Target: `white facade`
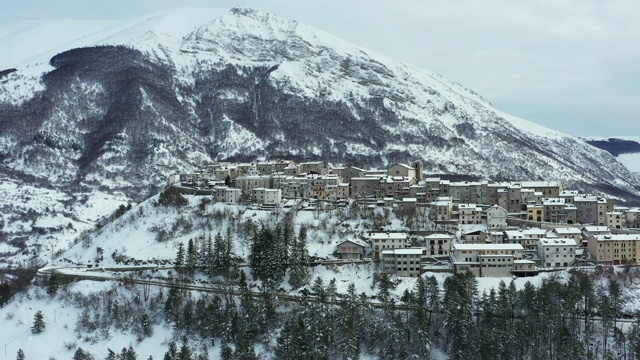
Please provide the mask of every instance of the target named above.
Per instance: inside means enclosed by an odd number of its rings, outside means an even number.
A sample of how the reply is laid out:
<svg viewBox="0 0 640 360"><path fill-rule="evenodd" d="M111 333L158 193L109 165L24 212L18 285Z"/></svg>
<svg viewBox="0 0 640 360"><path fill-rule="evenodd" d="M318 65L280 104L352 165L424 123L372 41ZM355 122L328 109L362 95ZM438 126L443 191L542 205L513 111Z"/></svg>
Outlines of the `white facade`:
<svg viewBox="0 0 640 360"><path fill-rule="evenodd" d="M459 224L481 224L481 213L482 209L476 206L476 204L458 204L459 218Z"/></svg>
<svg viewBox="0 0 640 360"><path fill-rule="evenodd" d="M471 271L477 276L499 277L510 276L514 266L514 261L523 260L523 252L524 248L519 244L453 244L452 249L454 272L458 272Z"/></svg>
<svg viewBox="0 0 640 360"><path fill-rule="evenodd" d="M452 236L447 234L433 234L425 237L426 256L449 256L451 248L452 240Z"/></svg>
<svg viewBox="0 0 640 360"><path fill-rule="evenodd" d="M421 275L421 259L425 250L422 248L406 248L404 249L393 249L383 250L381 260L383 271L389 274L394 274L400 277L416 277Z"/></svg>
<svg viewBox="0 0 640 360"><path fill-rule="evenodd" d="M374 254L374 258L379 258L382 250L391 249L398 249L407 247L407 233L394 233L380 232L378 233L371 233L369 237L373 250Z"/></svg>
<svg viewBox="0 0 640 360"><path fill-rule="evenodd" d="M507 210L497 205L494 205L486 211L487 215L487 227L489 230L506 229L507 227Z"/></svg>
<svg viewBox="0 0 640 360"><path fill-rule="evenodd" d="M575 260L575 250L577 245L573 239L553 238L544 238L539 240L538 247L538 254L542 262L542 267L567 267L572 265Z"/></svg>
<svg viewBox="0 0 640 360"><path fill-rule="evenodd" d="M254 188L252 196L254 201L259 204L276 205L281 203L282 197L282 191L283 190L279 189Z"/></svg>

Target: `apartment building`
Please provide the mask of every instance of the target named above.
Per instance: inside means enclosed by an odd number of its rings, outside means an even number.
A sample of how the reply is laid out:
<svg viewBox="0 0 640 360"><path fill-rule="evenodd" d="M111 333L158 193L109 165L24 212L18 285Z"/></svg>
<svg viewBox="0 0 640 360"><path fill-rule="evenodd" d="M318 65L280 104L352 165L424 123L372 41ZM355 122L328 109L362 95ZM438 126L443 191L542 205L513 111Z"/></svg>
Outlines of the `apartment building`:
<svg viewBox="0 0 640 360"><path fill-rule="evenodd" d="M381 266L384 272L388 274L393 274L400 277L418 277L422 273L421 269L422 257L425 251L423 248L405 248L403 249L387 249L382 251L381 262Z"/></svg>
<svg viewBox="0 0 640 360"><path fill-rule="evenodd" d="M572 265L575 260L575 255L576 245L575 240L571 239L557 238L541 238L538 243L538 254L541 260L542 267L567 267Z"/></svg>
<svg viewBox="0 0 640 360"><path fill-rule="evenodd" d="M514 265L518 264L518 271L522 267L535 271L535 266L533 263L523 259L523 252L524 248L519 244L453 244L451 251L452 251L453 268L454 273L468 271L473 272L476 276L499 277L511 276Z"/></svg>
<svg viewBox="0 0 640 360"><path fill-rule="evenodd" d="M591 235L588 239L588 250L592 257L597 263L617 265L628 264L639 265L638 256L640 253L640 235L636 234L603 234L601 235Z"/></svg>

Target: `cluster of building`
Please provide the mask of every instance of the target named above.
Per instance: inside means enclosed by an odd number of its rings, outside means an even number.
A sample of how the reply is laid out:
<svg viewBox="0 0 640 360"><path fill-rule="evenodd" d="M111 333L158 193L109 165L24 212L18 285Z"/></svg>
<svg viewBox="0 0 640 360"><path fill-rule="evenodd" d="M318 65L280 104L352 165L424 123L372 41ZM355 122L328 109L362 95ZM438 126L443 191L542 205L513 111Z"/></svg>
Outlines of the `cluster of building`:
<svg viewBox="0 0 640 360"><path fill-rule="evenodd" d="M548 230L537 228L527 228L503 230L499 238L481 238L472 240L458 239L452 234L435 232L428 235L410 237L406 232L378 232L370 233L365 240L355 239L345 240L337 245L336 256L348 260L361 260L369 258L379 262L381 271L403 277L416 277L426 271L448 271L457 272L470 271L478 276L495 277L536 275L541 269L553 269L595 264L612 265L640 265L640 234L613 234L608 227L596 226L585 226L581 228L573 227L560 227Z"/></svg>
<svg viewBox="0 0 640 360"><path fill-rule="evenodd" d="M362 169L354 166L336 167L323 161L297 163L289 160L242 163L212 163L193 173L170 176L170 184L194 188L211 193L217 202L236 203L242 199L263 205L276 206L286 199L299 198L332 201L345 201L349 199L359 199L363 201L376 201L381 205L400 203L407 207L430 207L432 220L442 225L479 224L484 213L492 204L504 209L509 216L539 223L590 224L618 229L640 227L640 208L615 207L612 199L565 189L560 181L530 181L496 182L490 180L474 181L456 181L444 180L438 177L425 177L423 163L417 160L412 164L396 164L386 169Z"/></svg>
<svg viewBox="0 0 640 360"><path fill-rule="evenodd" d="M191 174L172 175L169 184L211 194L216 202L234 203L248 201L266 206L276 206L286 199L312 199L338 202L353 199L381 206L395 206L399 204L406 208L428 208L430 220L443 231L410 238L407 233L372 232L367 239L350 239L339 244L336 253L340 258L354 260L372 258L379 262L382 270L400 276L417 276L426 270L441 266L449 271L471 271L480 276L533 275L541 268L567 267L589 262L607 264L637 264L640 253L640 235L611 233L623 229L640 227L640 208L616 207L611 199L564 189L560 181L530 181L496 182L490 180L472 181L453 181L424 176L423 163L417 160L411 164L396 164L385 170L365 170L354 166L334 167L323 161L297 163L288 160L244 163L213 163ZM455 236L451 230L458 230Z"/></svg>

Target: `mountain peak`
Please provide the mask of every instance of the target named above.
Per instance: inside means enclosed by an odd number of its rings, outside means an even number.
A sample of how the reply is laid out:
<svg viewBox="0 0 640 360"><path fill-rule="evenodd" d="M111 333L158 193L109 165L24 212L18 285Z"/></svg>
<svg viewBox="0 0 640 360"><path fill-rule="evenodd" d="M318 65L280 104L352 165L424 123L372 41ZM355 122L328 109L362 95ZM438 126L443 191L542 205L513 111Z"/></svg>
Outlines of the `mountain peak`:
<svg viewBox="0 0 640 360"><path fill-rule="evenodd" d="M264 15L265 14L256 9L245 5L242 5L231 8L229 12L232 14L237 15L252 17L255 17Z"/></svg>

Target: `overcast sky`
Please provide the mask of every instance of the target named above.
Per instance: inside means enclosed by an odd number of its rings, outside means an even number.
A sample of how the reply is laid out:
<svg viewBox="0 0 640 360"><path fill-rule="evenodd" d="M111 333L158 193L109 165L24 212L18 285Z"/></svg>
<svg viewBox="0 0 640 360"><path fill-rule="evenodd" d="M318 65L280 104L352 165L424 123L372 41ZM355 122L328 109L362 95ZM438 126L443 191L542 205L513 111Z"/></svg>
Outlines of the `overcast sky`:
<svg viewBox="0 0 640 360"><path fill-rule="evenodd" d="M305 0L244 0L239 1L187 0L176 1L160 0L18 0L4 2L0 14L0 26L16 20L58 18L91 19L122 19L178 7L214 7L229 8L241 4L304 22L359 45L438 73L476 91L504 111L554 129L580 136L640 136L640 0L442 0L368 0L364 1L338 0L309 1Z"/></svg>

